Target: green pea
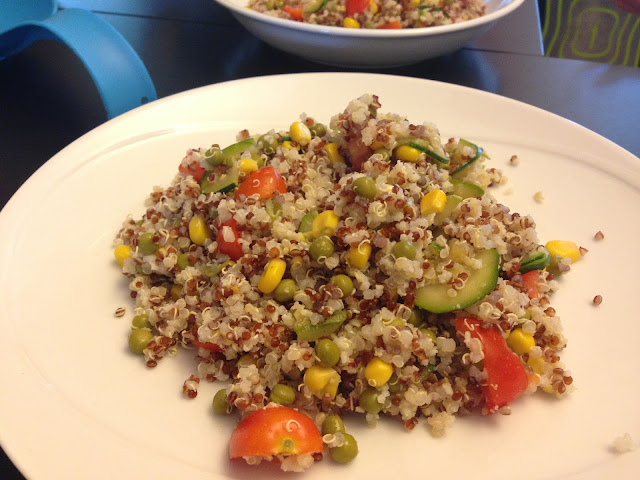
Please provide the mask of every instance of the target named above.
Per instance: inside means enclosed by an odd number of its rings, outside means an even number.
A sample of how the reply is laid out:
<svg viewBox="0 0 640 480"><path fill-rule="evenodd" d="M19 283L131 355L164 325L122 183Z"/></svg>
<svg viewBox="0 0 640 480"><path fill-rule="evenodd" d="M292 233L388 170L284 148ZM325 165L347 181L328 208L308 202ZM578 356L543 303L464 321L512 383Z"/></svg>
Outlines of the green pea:
<svg viewBox="0 0 640 480"><path fill-rule="evenodd" d="M309 253L314 260L318 260L318 258L323 257L328 257L334 253L334 247L333 243L328 236L321 236L323 237L316 238L311 244L309 248Z"/></svg>
<svg viewBox="0 0 640 480"><path fill-rule="evenodd" d="M138 354L143 354L143 351L151 340L154 338L152 332L146 329L133 329L130 334L128 340L129 347L133 353Z"/></svg>
<svg viewBox="0 0 640 480"><path fill-rule="evenodd" d="M185 253L181 253L183 254L178 255L177 262L177 264L180 270L182 270L189 266L189 254Z"/></svg>
<svg viewBox="0 0 640 480"><path fill-rule="evenodd" d="M424 314L422 310L417 309L413 309L407 321L410 324L416 327L419 327L424 321Z"/></svg>
<svg viewBox="0 0 640 480"><path fill-rule="evenodd" d="M352 188L358 195L371 200L375 198L377 194L376 184L370 177L364 176L365 177L360 177L354 180L352 184Z"/></svg>
<svg viewBox="0 0 640 480"><path fill-rule="evenodd" d="M271 402L277 403L283 405L288 405L294 402L296 395L296 393L294 389L288 385L284 384L276 384L271 391L270 398Z"/></svg>
<svg viewBox="0 0 640 480"><path fill-rule="evenodd" d="M266 134L260 136L256 144L259 149L263 152L268 155L272 155L276 152L278 145L278 141L276 133L270 133Z"/></svg>
<svg viewBox="0 0 640 480"><path fill-rule="evenodd" d="M326 133L327 131L325 125L321 123L317 123L310 127L310 131L311 131L313 137L323 137Z"/></svg>
<svg viewBox="0 0 640 480"><path fill-rule="evenodd" d="M348 463L355 459L358 453L358 448L357 443L355 439L352 435L344 433L344 441L343 445L339 447L335 447L330 449L330 455L333 460L339 463Z"/></svg>
<svg viewBox="0 0 640 480"><path fill-rule="evenodd" d="M335 342L328 338L325 338L318 341L315 346L315 352L318 357L322 366L327 367L331 367L337 364L340 359L340 351L338 347Z"/></svg>
<svg viewBox="0 0 640 480"><path fill-rule="evenodd" d="M215 413L221 415L225 415L231 413L232 408L227 401L227 394L226 389L221 389L214 395L212 403L213 409Z"/></svg>
<svg viewBox="0 0 640 480"><path fill-rule="evenodd" d="M221 165L224 161L224 156L220 148L216 147L212 147L204 152L205 159L208 164L212 166L216 166Z"/></svg>
<svg viewBox="0 0 640 480"><path fill-rule="evenodd" d="M383 409L383 405L378 402L377 397L379 393L376 389L368 388L362 392L359 398L359 404L366 412L371 413L378 413Z"/></svg>
<svg viewBox="0 0 640 480"><path fill-rule="evenodd" d="M398 377L394 372L387 383L389 390L390 393L397 393L401 391L402 389L402 385L399 381Z"/></svg>
<svg viewBox="0 0 640 480"><path fill-rule="evenodd" d="M390 157L391 157L391 153L388 149L382 148L378 149L375 149L373 153L381 156L383 161L389 161Z"/></svg>
<svg viewBox="0 0 640 480"><path fill-rule="evenodd" d="M295 294L297 290L297 287L295 281L291 279L282 279L278 284L275 289L273 293L274 299L280 303L285 303L293 300Z"/></svg>
<svg viewBox="0 0 640 480"><path fill-rule="evenodd" d="M330 282L342 291L344 297L348 296L352 294L354 290L354 285L352 280L349 276L342 274L331 277Z"/></svg>
<svg viewBox="0 0 640 480"><path fill-rule="evenodd" d="M334 434L338 432L345 433L346 431L344 424L340 416L336 415L330 415L326 417L321 426L321 431L323 435L330 434Z"/></svg>
<svg viewBox="0 0 640 480"><path fill-rule="evenodd" d="M392 253L396 258L403 257L407 258L410 260L414 260L416 257L416 250L412 243L404 240L396 243L392 248Z"/></svg>
<svg viewBox="0 0 640 480"><path fill-rule="evenodd" d="M132 319L131 325L133 329L148 328L152 327L151 326L150 322L149 322L147 314L138 314L140 315L135 315Z"/></svg>
<svg viewBox="0 0 640 480"><path fill-rule="evenodd" d="M254 357L250 354L245 354L238 358L237 365L238 369L250 366L251 365L255 365L256 362Z"/></svg>
<svg viewBox="0 0 640 480"><path fill-rule="evenodd" d="M153 242L153 233L145 233L140 235L138 239L138 251L144 255L148 255L156 253L159 247L156 243Z"/></svg>
<svg viewBox="0 0 640 480"><path fill-rule="evenodd" d="M429 364L425 366L424 365L421 374L421 379L424 380L428 379L435 370L436 366L435 364ZM483 367L478 364L475 365L479 366L479 370L483 370Z"/></svg>
<svg viewBox="0 0 640 480"><path fill-rule="evenodd" d="M437 337L436 333L433 328L420 328L421 332L431 339L434 344L436 343Z"/></svg>

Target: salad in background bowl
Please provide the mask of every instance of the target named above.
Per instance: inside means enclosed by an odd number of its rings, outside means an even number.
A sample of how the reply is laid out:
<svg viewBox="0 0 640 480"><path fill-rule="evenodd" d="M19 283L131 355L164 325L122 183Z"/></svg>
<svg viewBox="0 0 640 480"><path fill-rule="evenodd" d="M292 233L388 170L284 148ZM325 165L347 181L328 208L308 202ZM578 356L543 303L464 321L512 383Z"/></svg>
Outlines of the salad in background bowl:
<svg viewBox="0 0 640 480"><path fill-rule="evenodd" d="M290 9L295 14L285 13L285 17L295 17L299 21L280 17L273 13L262 13L249 8L249 0L215 0L220 4L229 9L236 19L255 36L276 48L312 61L334 66L354 68L385 68L407 65L453 52L484 34L500 20L523 4L525 0L485 0L484 15L447 24L413 28L396 28L410 25L408 21L390 20L386 22L374 20L369 2L365 7L366 11L350 12L352 16L335 15L333 22L342 26L316 24L307 22L319 17L322 9L336 2L321 3L316 12L305 13ZM433 10L431 3L425 0L418 6L426 12L428 7L430 18L440 19L440 23L447 21L446 16ZM347 17L363 28L344 28L344 22ZM367 18L371 18L371 28L367 28ZM395 27L375 28L386 24ZM284 1L282 9L288 4ZM346 21L353 27L353 22Z"/></svg>

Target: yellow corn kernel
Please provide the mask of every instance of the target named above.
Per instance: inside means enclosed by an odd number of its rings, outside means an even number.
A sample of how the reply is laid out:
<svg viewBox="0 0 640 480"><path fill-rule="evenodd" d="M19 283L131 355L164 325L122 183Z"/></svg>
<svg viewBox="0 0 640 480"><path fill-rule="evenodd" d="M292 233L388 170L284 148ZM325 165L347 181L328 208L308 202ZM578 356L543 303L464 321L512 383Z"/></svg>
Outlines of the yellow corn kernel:
<svg viewBox="0 0 640 480"><path fill-rule="evenodd" d="M339 152L339 145L336 143L328 143L323 147L327 153L328 158L331 163L344 162L344 158Z"/></svg>
<svg viewBox="0 0 640 480"><path fill-rule="evenodd" d="M357 247L351 247L347 252L347 260L349 264L353 267L361 270L366 268L368 264L369 259L371 255L371 245L368 243L362 243Z"/></svg>
<svg viewBox="0 0 640 480"><path fill-rule="evenodd" d="M523 331L522 328L516 328L509 333L506 340L508 345L516 354L521 355L529 352L531 348L535 346L535 341L534 336L530 334Z"/></svg>
<svg viewBox="0 0 640 480"><path fill-rule="evenodd" d="M354 19L350 17L345 17L343 25L347 28L360 28L360 24Z"/></svg>
<svg viewBox="0 0 640 480"><path fill-rule="evenodd" d="M378 6L376 2L372 0L370 0L369 5L370 10L372 14L375 14L379 11Z"/></svg>
<svg viewBox="0 0 640 480"><path fill-rule="evenodd" d="M238 161L237 165L240 173L247 175L259 169L258 163L254 159L248 158L243 158Z"/></svg>
<svg viewBox="0 0 640 480"><path fill-rule="evenodd" d="M379 358L375 357L366 365L364 373L369 385L373 387L378 387L386 384L393 374L393 366Z"/></svg>
<svg viewBox="0 0 640 480"><path fill-rule="evenodd" d="M445 206L446 202L446 195L442 190L436 189L429 192L421 198L420 206L421 214L424 216L428 215L432 213L437 213L442 212Z"/></svg>
<svg viewBox="0 0 640 480"><path fill-rule="evenodd" d="M287 140L282 143L282 148L285 149L289 150L294 149L294 144L293 146L292 142Z"/></svg>
<svg viewBox="0 0 640 480"><path fill-rule="evenodd" d="M420 0L410 0L410 5L417 8L420 4Z"/></svg>
<svg viewBox="0 0 640 480"><path fill-rule="evenodd" d="M530 358L528 359L527 363L534 371L536 373L540 375L544 373L543 364L544 366L544 360L541 358ZM551 392L546 392L549 393Z"/></svg>
<svg viewBox="0 0 640 480"><path fill-rule="evenodd" d="M581 257L580 251L578 245L571 241L557 240L553 240L548 242L545 246L551 255L556 255L562 258L570 257L572 263L578 261Z"/></svg>
<svg viewBox="0 0 640 480"><path fill-rule="evenodd" d="M313 237L317 238L323 236L331 237L334 233L339 221L339 217L331 210L326 210L317 215L314 219L312 223L312 231Z"/></svg>
<svg viewBox="0 0 640 480"><path fill-rule="evenodd" d="M211 238L212 233L211 232L202 216L196 215L190 220L189 225L189 235L192 242L197 245L203 245L206 240L207 239Z"/></svg>
<svg viewBox="0 0 640 480"><path fill-rule="evenodd" d="M373 150L377 150L380 149L385 148L385 144L384 143L377 140L374 140L370 146Z"/></svg>
<svg viewBox="0 0 640 480"><path fill-rule="evenodd" d="M179 299L180 299L182 291L183 286L179 284L175 284L171 286L170 291L170 295L171 299L175 301Z"/></svg>
<svg viewBox="0 0 640 480"><path fill-rule="evenodd" d="M118 245L114 250L114 256L117 264L121 267L123 266L124 262L130 255L131 250L130 246L126 245Z"/></svg>
<svg viewBox="0 0 640 480"><path fill-rule="evenodd" d="M315 365L306 370L303 381L306 386L313 392L317 394L328 394L333 398L335 397L341 378L339 374L333 368L327 367L322 367L318 365Z"/></svg>
<svg viewBox="0 0 640 480"><path fill-rule="evenodd" d="M416 163L425 155L419 150L408 145L401 145L395 149L395 156L397 160L401 160Z"/></svg>
<svg viewBox="0 0 640 480"><path fill-rule="evenodd" d="M302 122L298 121L291 124L289 131L291 137L293 141L297 142L300 146L306 146L311 140L312 135L310 129Z"/></svg>
<svg viewBox="0 0 640 480"><path fill-rule="evenodd" d="M281 259L272 259L267 264L264 271L259 280L258 285L259 290L266 294L271 293L277 286L281 280L286 270L286 262Z"/></svg>

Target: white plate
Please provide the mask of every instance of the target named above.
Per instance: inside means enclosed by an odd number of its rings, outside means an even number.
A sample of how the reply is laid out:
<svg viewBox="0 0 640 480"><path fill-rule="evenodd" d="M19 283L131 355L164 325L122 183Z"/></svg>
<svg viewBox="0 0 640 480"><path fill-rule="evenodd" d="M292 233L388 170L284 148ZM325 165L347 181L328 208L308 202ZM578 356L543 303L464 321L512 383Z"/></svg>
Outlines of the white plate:
<svg viewBox="0 0 640 480"><path fill-rule="evenodd" d="M304 58L324 64L353 68L373 68L394 67L409 64L450 53L461 48L487 31L499 20L512 12L522 4L525 0L486 0L486 16L450 25L411 29L391 30L353 29L338 27L315 25L272 17L246 8L249 0L214 0L220 4L228 8L241 24L256 36L274 47Z"/></svg>
<svg viewBox="0 0 640 480"><path fill-rule="evenodd" d="M213 416L210 404L218 385L204 384L195 400L187 400L181 393L182 383L196 366L190 352L183 351L151 370L127 350L126 342L133 302L112 258L112 240L126 214L142 215L143 202L154 185L167 185L187 148L232 141L236 132L246 127L255 133L270 128L285 129L303 111L321 121L342 110L349 100L365 92L379 94L383 110L406 114L413 122L435 121L444 136L461 136L478 142L491 154L493 167L503 168L511 183L495 195L514 210L534 215L542 239L571 239L591 250L564 280L553 302L564 323L570 343L563 357L572 372L578 390L560 402L541 394L517 400L511 416L460 417L445 438L432 439L423 423L410 434L394 422L385 421L376 429L368 430L358 416L349 422L362 451L353 464L341 468L326 460L314 466L303 478L363 478L442 477L455 470L455 478L513 479L516 472L528 480L570 478L630 478L640 470L640 449L620 456L611 452L614 438L627 432L640 441L640 411L637 407L640 324L637 318L639 257L633 248L640 232L636 211L640 203L640 159L580 126L533 107L484 92L418 79L366 74L305 74L256 78L210 86L163 99L116 118L79 139L46 163L12 198L0 215L0 379L0 431L3 447L29 479L39 479L190 478L204 479L241 478L264 473L226 460L226 445L234 420ZM512 153L521 158L518 168L507 165ZM282 101L293 91L305 101ZM114 310L127 306L127 316L115 318ZM546 200L539 205L532 197L541 190ZM597 293L605 299L598 308L591 303ZM592 239L599 229L606 235L602 242ZM280 476L268 468L266 478Z"/></svg>

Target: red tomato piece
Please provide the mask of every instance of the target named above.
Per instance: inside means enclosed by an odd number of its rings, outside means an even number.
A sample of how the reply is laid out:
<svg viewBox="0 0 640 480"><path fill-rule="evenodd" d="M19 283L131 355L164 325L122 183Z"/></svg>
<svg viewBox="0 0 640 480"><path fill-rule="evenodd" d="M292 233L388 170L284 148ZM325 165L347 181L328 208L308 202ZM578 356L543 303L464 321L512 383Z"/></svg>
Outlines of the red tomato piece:
<svg viewBox="0 0 640 480"><path fill-rule="evenodd" d="M283 9L286 12L291 16L293 20L300 21L304 20L303 19L302 8L298 7L284 6Z"/></svg>
<svg viewBox="0 0 640 480"><path fill-rule="evenodd" d="M362 12L366 9L370 2L370 0L346 0L345 6L346 8L346 14L350 17L354 15Z"/></svg>
<svg viewBox="0 0 640 480"><path fill-rule="evenodd" d="M370 147L366 146L358 139L352 139L347 143L347 147L349 159L353 168L358 171L362 171L362 166L369 158L372 155L373 151Z"/></svg>
<svg viewBox="0 0 640 480"><path fill-rule="evenodd" d="M257 195L261 199L268 199L276 192L283 193L287 192L286 184L281 176L274 167L262 167L249 175L240 185L236 191L235 198L238 199L241 195L250 196Z"/></svg>
<svg viewBox="0 0 640 480"><path fill-rule="evenodd" d="M201 179L205 172L205 170L198 161L195 161L187 166L183 166L181 163L178 167L179 171L185 175L192 175L196 182L200 183Z"/></svg>
<svg viewBox="0 0 640 480"><path fill-rule="evenodd" d="M519 357L510 349L498 328L493 326L487 329L482 328L482 321L467 317L457 317L456 322L456 330L463 335L468 331L473 338L479 339L482 344L484 356L484 367L487 374L487 385L481 387L485 398L485 404L489 413L493 413L503 406L517 399L528 388L528 375Z"/></svg>
<svg viewBox="0 0 640 480"><path fill-rule="evenodd" d="M391 21L376 27L379 29L402 29L402 24L398 21Z"/></svg>
<svg viewBox="0 0 640 480"><path fill-rule="evenodd" d="M306 415L288 407L280 406L261 408L260 409L246 417L238 424L231 436L229 446L229 455L231 459L250 456L296 455L323 452L324 448L322 436L314 422Z"/></svg>
<svg viewBox="0 0 640 480"><path fill-rule="evenodd" d="M224 350L219 346L211 342L201 342L197 340L192 340L193 345L197 346L195 347L203 348L210 351L220 353Z"/></svg>
<svg viewBox="0 0 640 480"><path fill-rule="evenodd" d="M244 255L242 248L238 240L240 236L237 226L237 222L232 218L221 225L217 233L216 239L220 253L228 255L232 261L236 261Z"/></svg>
<svg viewBox="0 0 640 480"><path fill-rule="evenodd" d="M538 283L540 274L540 270L532 270L522 275L522 280L527 290L527 293L530 299L535 299L538 295Z"/></svg>

